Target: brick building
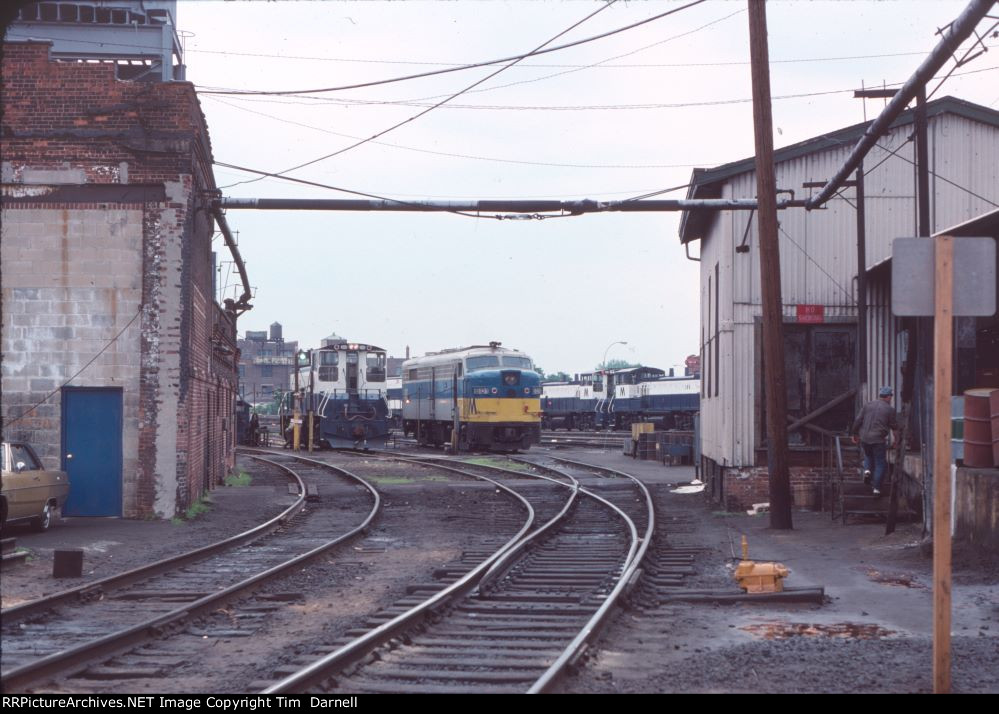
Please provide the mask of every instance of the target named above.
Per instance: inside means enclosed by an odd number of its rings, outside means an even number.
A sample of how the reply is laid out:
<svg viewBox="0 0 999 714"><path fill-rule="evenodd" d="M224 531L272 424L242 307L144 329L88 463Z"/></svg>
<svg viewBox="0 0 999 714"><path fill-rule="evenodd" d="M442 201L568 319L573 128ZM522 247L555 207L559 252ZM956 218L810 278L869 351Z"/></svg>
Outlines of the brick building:
<svg viewBox="0 0 999 714"><path fill-rule="evenodd" d="M228 227L211 202L216 194L208 129L192 84L157 77L125 81L115 62L87 63L60 56L49 41L8 41L3 44L2 197L2 414L4 438L32 442L47 467L68 470L72 488L65 515L173 516L222 479L234 462L234 406L237 390L236 316L249 307L245 299L220 307L213 297L212 240L217 223L230 243Z"/></svg>
<svg viewBox="0 0 999 714"><path fill-rule="evenodd" d="M246 331L244 339L237 340L240 352L239 369L240 397L252 404L269 403L276 392L288 392L298 346L297 341L284 342L281 323L274 322L270 327L269 333L265 331Z"/></svg>

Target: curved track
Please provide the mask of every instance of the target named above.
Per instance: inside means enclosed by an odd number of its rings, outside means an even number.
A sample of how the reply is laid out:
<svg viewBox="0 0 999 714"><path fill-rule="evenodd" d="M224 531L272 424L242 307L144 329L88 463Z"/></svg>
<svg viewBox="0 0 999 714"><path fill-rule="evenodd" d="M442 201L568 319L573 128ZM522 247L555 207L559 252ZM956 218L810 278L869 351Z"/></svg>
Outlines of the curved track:
<svg viewBox="0 0 999 714"><path fill-rule="evenodd" d="M21 690L30 683L49 676L86 667L91 662L125 651L181 626L199 614L210 611L361 533L377 515L381 502L377 491L370 484L346 471L317 461L297 459L303 465L294 470L276 461L255 455L256 459L287 473L296 485L297 498L283 513L250 531L200 549L1 612L3 642L0 681L5 692ZM311 507L306 502L306 490L330 488L330 471L348 481L348 486L341 485L336 509L323 502ZM344 524L345 504L354 515Z"/></svg>
<svg viewBox="0 0 999 714"><path fill-rule="evenodd" d="M459 463L462 470L489 470L493 478L523 492L529 492L536 509L551 514L547 521L488 558L451 585L401 613L294 672L264 690L269 693L336 689L349 692L506 693L545 691L581 655L629 583L633 581L655 525L650 495L640 483L618 472L599 471L615 480L623 480L631 497L621 499L633 515L594 491L580 487L579 479L558 470L532 463L516 470L422 456L414 460L424 464ZM525 487L531 482L545 484L543 496L535 486ZM553 487L563 493L561 499L553 500Z"/></svg>

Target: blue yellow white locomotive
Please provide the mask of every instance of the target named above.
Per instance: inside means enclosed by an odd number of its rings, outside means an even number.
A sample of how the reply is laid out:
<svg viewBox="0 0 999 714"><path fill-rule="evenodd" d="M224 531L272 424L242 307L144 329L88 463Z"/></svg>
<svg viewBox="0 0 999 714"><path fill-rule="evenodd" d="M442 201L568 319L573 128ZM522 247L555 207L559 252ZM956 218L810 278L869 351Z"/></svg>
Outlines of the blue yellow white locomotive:
<svg viewBox="0 0 999 714"><path fill-rule="evenodd" d="M314 438L324 447L350 447L357 448L383 445L389 435L389 417L386 396L386 351L380 347L352 342L334 336L323 340L321 348L309 351L312 361L298 367L297 385L292 377L292 393L297 386L299 398L297 405L302 419L302 441L307 441L308 411L314 412Z"/></svg>
<svg viewBox="0 0 999 714"><path fill-rule="evenodd" d="M496 341L488 345L446 350L407 360L402 366L403 428L406 435L414 435L421 444L455 443L459 449L479 448L506 451L525 450L540 440L540 377L534 369L530 358L520 351L504 348Z"/></svg>

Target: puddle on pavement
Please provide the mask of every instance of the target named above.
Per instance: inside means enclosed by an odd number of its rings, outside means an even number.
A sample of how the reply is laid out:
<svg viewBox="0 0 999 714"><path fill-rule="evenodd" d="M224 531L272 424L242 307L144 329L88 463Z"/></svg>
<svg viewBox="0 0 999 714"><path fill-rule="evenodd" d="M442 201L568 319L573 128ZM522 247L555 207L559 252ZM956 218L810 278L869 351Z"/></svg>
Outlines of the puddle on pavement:
<svg viewBox="0 0 999 714"><path fill-rule="evenodd" d="M858 570L865 573L869 579L875 582L888 585L920 589L927 589L927 586L918 581L914 575L898 572L884 572L871 568L858 567Z"/></svg>
<svg viewBox="0 0 999 714"><path fill-rule="evenodd" d="M870 624L843 623L823 624L795 623L782 623L766 623L743 626L740 629L768 640L774 640L787 639L793 637L826 637L847 638L867 640L891 636L895 632Z"/></svg>

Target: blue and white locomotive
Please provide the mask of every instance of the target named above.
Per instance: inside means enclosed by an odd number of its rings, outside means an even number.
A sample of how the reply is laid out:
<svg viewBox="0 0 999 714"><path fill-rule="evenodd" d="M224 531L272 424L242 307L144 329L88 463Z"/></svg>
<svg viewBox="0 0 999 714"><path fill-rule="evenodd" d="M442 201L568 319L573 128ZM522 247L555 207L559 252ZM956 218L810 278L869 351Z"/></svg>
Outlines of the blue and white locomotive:
<svg viewBox="0 0 999 714"><path fill-rule="evenodd" d="M384 445L390 430L386 383L386 350L376 346L352 342L333 336L323 340L320 348L311 350L311 362L298 367L298 404L302 420L302 443L306 442L308 431L308 411L314 412L314 440L321 446L329 448L343 447L358 448ZM294 374L290 391L295 390Z"/></svg>
<svg viewBox="0 0 999 714"><path fill-rule="evenodd" d="M402 366L403 428L406 435L414 435L422 445L454 444L460 449L487 449L503 451L527 450L531 444L540 442L540 376L534 369L530 357L519 351L502 347L498 341L488 345L446 350L407 360Z"/></svg>
<svg viewBox="0 0 999 714"><path fill-rule="evenodd" d="M547 383L543 385L542 406L543 413L542 426L547 429L627 429L632 422L651 422L663 429L693 429L693 417L699 411L700 379L696 376L675 377L666 375L663 370L651 367L635 367L581 374L571 382Z"/></svg>

